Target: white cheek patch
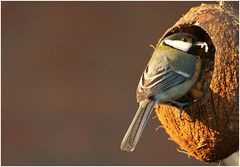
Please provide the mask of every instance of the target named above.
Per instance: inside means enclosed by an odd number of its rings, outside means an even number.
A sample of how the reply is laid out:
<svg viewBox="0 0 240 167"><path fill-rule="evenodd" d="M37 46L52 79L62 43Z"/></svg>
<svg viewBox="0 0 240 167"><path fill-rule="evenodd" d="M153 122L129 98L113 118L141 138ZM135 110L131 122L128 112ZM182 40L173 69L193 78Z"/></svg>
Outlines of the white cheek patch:
<svg viewBox="0 0 240 167"><path fill-rule="evenodd" d="M192 43L188 42L186 42L179 40L165 40L164 42L168 45L172 47L183 51L186 52L192 47Z"/></svg>

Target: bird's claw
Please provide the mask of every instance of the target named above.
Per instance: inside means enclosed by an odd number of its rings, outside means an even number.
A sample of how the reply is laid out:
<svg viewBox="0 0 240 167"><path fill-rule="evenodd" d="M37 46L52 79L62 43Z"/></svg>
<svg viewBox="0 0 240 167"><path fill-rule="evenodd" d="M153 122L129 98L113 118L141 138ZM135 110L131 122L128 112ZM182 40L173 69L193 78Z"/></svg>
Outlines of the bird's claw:
<svg viewBox="0 0 240 167"><path fill-rule="evenodd" d="M178 106L179 110L178 116L182 121L182 113L184 112L183 108L187 105L189 105L194 103L198 100L194 100L191 102L186 103L182 103L172 100L170 100L168 101Z"/></svg>
<svg viewBox="0 0 240 167"><path fill-rule="evenodd" d="M184 110L181 108L179 108L179 111L178 116L180 119L181 121L182 119L182 114Z"/></svg>

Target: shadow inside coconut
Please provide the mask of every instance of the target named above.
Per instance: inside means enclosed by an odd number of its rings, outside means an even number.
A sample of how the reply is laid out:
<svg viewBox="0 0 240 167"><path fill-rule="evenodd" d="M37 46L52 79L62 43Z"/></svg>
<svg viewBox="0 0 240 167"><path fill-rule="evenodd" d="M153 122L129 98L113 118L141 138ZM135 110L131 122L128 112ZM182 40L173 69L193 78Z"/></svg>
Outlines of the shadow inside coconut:
<svg viewBox="0 0 240 167"><path fill-rule="evenodd" d="M197 81L196 82L190 91L185 96L180 99L177 101L185 103L189 102L190 103L195 100L199 100L204 97L204 95L210 90L208 90L210 86L214 69L215 49L215 47L209 35L201 28L197 26L189 25L181 25L177 27L168 32L164 37L164 38L175 33L182 32L186 32L192 34L198 38L198 40L208 45L204 46L200 46L203 48L199 50L197 50L198 56L200 56L202 64L201 67L201 71Z"/></svg>

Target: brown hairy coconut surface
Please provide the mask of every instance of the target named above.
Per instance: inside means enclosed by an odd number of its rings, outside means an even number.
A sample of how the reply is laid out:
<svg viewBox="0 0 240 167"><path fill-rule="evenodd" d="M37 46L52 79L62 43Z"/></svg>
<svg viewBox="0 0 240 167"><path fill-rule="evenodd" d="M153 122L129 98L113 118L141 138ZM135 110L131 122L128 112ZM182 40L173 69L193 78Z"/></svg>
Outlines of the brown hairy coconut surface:
<svg viewBox="0 0 240 167"><path fill-rule="evenodd" d="M200 160L207 162L215 162L228 156L239 149L239 100L238 77L239 64L238 60L239 46L238 40L239 32L238 26L239 22L238 17L238 11L233 8L229 5L211 4L204 4L193 8L186 14L172 27L163 35L159 42L165 37L177 32L187 32L192 33L198 37L200 41L205 41L208 45L208 52L201 53L202 64L201 73L196 83L188 94L178 101L190 102L196 99L196 102L184 108L181 121L178 116L179 109L171 104L160 104L155 108L158 118L172 139L184 150L190 155Z"/></svg>

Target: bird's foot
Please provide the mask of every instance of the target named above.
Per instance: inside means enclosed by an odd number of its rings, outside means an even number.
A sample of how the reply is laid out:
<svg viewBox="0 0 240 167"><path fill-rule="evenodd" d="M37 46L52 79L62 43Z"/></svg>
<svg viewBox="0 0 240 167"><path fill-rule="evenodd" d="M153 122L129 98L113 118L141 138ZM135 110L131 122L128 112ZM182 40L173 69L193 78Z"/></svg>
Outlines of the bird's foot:
<svg viewBox="0 0 240 167"><path fill-rule="evenodd" d="M198 100L191 101L193 102L183 103L172 100L170 100L168 101L178 106L179 110L178 116L182 121L182 114L184 110L182 109L186 106L194 103Z"/></svg>

